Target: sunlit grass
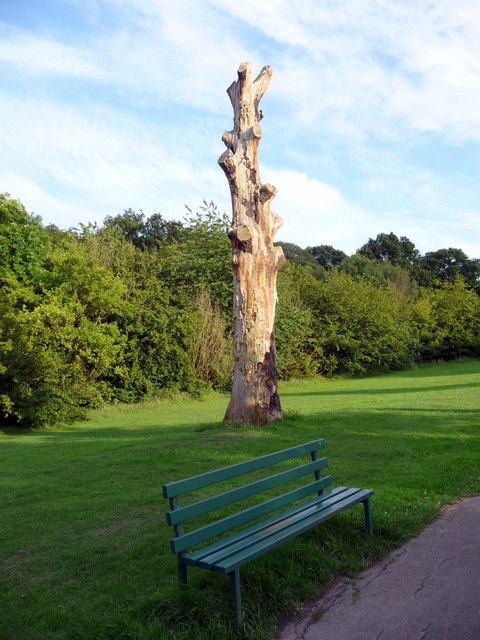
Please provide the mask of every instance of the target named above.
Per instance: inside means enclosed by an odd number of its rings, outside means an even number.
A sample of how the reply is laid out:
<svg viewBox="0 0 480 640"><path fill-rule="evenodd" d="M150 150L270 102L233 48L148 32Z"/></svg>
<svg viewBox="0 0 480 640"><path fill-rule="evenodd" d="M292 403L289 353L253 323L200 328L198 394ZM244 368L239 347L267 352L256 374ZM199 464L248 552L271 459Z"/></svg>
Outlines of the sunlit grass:
<svg viewBox="0 0 480 640"><path fill-rule="evenodd" d="M280 391L286 418L263 429L236 429L221 423L228 398L214 393L202 401L180 398L98 411L89 421L40 432L8 431L0 435L2 534L0 539L1 639L99 638L164 639L272 638L276 615L295 608L295 603L312 597L338 570L354 576L355 572L416 532L449 502L480 491L480 360L467 360L370 378L328 380L318 379L284 384ZM364 536L361 508L354 508L242 568L245 628L237 634L231 617L228 579L210 572L190 570L191 590L182 594L177 590L175 557L170 553L164 513L167 505L161 494L161 484L308 441L323 436L334 484L374 488L373 506L374 538Z"/></svg>

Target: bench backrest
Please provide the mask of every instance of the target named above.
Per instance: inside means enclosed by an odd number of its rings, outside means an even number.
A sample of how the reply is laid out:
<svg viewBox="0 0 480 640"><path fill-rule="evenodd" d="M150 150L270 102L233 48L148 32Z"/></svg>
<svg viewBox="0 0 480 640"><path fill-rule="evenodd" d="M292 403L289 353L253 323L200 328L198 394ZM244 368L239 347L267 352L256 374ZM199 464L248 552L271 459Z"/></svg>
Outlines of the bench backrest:
<svg viewBox="0 0 480 640"><path fill-rule="evenodd" d="M314 441L192 477L163 485L163 496L170 500L170 509L167 513L167 522L174 527L175 538L170 540L172 553L181 553L191 547L236 528L314 493L321 494L324 488L331 485L331 477L321 477L320 471L328 466L327 457L317 458L317 451L325 447L323 439ZM185 506L179 506L178 497L184 494L292 459L305 454L310 454L311 461L289 469ZM199 516L291 481L305 476L314 473L314 481L304 485L194 530L184 533L182 526L183 522Z"/></svg>

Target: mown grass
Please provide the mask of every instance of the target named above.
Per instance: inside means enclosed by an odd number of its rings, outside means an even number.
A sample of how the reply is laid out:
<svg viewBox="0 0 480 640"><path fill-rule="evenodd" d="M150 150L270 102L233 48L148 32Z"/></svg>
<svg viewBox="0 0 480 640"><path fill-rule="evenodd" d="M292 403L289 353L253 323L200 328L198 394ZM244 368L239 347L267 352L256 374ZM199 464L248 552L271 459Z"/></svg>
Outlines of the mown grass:
<svg viewBox="0 0 480 640"><path fill-rule="evenodd" d="M276 615L295 609L299 602L314 597L337 571L351 575L416 533L450 501L480 492L480 360L466 360L364 379L314 380L284 384L280 391L286 418L263 429L236 429L221 422L228 397L213 393L202 401L183 399L100 411L87 422L40 432L4 431L0 438L1 507L0 566L0 637L5 640L83 639L265 639L274 637ZM374 537L364 535L362 506L355 507L242 568L242 590L245 618L244 629L237 631L232 621L228 578L204 571L189 569L191 589L183 594L177 590L176 560L169 550L170 531L165 522L166 501L162 498L161 483L217 468L317 438L324 437L333 484L374 488L373 507Z"/></svg>

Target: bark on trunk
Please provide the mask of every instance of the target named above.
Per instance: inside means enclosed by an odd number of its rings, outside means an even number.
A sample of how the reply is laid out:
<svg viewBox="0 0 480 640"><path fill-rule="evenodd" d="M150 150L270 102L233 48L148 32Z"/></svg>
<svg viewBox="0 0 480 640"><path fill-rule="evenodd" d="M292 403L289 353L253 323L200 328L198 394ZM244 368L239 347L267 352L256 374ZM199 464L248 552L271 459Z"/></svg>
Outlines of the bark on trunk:
<svg viewBox="0 0 480 640"><path fill-rule="evenodd" d="M278 392L274 330L277 273L285 260L282 248L273 246L273 236L283 223L281 217L270 210L270 203L276 193L275 187L260 182L257 151L262 132L258 123L264 115L258 108L260 100L268 86L273 70L266 65L252 83L252 63L242 63L238 70L238 79L227 90L234 109L234 126L232 132L225 131L222 138L227 148L218 160L227 177L231 193L233 217L228 234L232 245L232 261L234 277L234 333L233 356L233 385L231 397L225 416L226 421L240 421L250 424L265 424L275 418L282 417L280 400Z"/></svg>

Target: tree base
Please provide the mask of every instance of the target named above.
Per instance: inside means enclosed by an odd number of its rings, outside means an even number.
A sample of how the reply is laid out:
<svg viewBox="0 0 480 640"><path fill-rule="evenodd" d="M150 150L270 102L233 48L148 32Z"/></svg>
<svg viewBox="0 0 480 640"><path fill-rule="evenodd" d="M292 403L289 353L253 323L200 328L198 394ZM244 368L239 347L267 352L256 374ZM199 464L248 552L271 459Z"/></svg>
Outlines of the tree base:
<svg viewBox="0 0 480 640"><path fill-rule="evenodd" d="M265 354L263 362L259 362L256 366L252 367L245 373L238 367L234 369L233 384L231 398L223 421L239 421L245 424L264 425L275 419L283 418L277 382L275 339L272 334L271 338L270 351Z"/></svg>

